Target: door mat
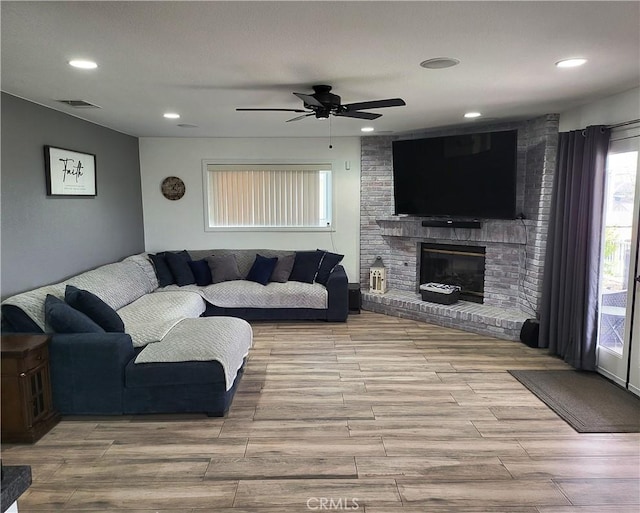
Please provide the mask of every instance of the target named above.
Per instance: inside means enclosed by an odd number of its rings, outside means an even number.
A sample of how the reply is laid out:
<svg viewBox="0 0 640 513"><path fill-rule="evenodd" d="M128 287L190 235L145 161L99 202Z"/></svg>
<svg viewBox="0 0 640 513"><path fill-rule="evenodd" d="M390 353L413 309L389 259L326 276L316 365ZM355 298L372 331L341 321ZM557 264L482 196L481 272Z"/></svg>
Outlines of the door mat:
<svg viewBox="0 0 640 513"><path fill-rule="evenodd" d="M509 370L511 374L577 431L583 433L613 433L640 432L640 398L616 385L597 373L568 370Z"/></svg>

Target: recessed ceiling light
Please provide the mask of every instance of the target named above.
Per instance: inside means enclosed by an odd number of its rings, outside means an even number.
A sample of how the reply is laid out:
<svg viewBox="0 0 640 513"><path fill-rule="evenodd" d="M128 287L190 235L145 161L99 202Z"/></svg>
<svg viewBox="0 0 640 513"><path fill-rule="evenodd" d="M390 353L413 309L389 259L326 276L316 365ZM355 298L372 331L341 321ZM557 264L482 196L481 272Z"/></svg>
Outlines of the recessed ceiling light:
<svg viewBox="0 0 640 513"><path fill-rule="evenodd" d="M72 60L68 62L71 66L82 69L94 69L98 67L96 62L85 60Z"/></svg>
<svg viewBox="0 0 640 513"><path fill-rule="evenodd" d="M453 58L442 57L425 60L419 64L421 67L429 69L443 69L455 66L461 62L457 59Z"/></svg>
<svg viewBox="0 0 640 513"><path fill-rule="evenodd" d="M481 113L479 112L468 112L464 114L465 119L466 118L476 118L481 116Z"/></svg>
<svg viewBox="0 0 640 513"><path fill-rule="evenodd" d="M372 132L374 131L374 127L362 127L361 130L363 132Z"/></svg>
<svg viewBox="0 0 640 513"><path fill-rule="evenodd" d="M180 118L180 115L176 113L165 113L163 116L168 119L176 119Z"/></svg>
<svg viewBox="0 0 640 513"><path fill-rule="evenodd" d="M555 65L560 68L568 68L581 66L587 62L587 60L583 58L570 58L572 59L567 59L556 62Z"/></svg>

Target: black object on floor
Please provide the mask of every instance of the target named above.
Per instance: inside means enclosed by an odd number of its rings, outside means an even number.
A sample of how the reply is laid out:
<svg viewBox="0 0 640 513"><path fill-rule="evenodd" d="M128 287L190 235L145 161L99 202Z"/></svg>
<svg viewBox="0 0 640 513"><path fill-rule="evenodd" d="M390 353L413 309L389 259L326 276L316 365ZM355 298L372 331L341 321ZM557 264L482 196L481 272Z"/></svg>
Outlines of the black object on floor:
<svg viewBox="0 0 640 513"><path fill-rule="evenodd" d="M348 304L349 314L360 314L361 310L361 300L360 283L348 283Z"/></svg>
<svg viewBox="0 0 640 513"><path fill-rule="evenodd" d="M577 431L583 433L607 433L640 432L640 398L618 386L595 372L588 372L569 370L509 370L511 374Z"/></svg>
<svg viewBox="0 0 640 513"><path fill-rule="evenodd" d="M534 319L527 319L523 324L520 334L520 340L529 347L538 348L539 332L539 328L540 324L538 320Z"/></svg>

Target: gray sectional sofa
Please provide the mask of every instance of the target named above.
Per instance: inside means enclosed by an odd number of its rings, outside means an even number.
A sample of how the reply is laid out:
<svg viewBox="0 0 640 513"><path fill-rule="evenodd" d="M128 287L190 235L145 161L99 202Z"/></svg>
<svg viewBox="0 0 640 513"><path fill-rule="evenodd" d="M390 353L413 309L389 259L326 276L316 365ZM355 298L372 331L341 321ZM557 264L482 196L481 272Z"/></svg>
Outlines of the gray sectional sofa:
<svg viewBox="0 0 640 513"><path fill-rule="evenodd" d="M220 416L228 410L243 371L243 364L252 342L251 326L244 319L315 319L329 321L345 321L347 316L347 277L340 264L331 269L325 284L292 281L262 284L243 279L229 280L202 286L196 284L159 286L158 277L149 255L138 254L78 275L67 280L12 296L2 303L2 332L53 332L45 317L45 305L48 295L62 300L69 285L95 296L116 312L124 324L124 332L105 332L53 333L49 349L54 405L61 414L117 414L199 412ZM193 260L213 254L234 254L240 272L245 273L258 252L274 258L284 252L244 250L207 250L190 252Z"/></svg>

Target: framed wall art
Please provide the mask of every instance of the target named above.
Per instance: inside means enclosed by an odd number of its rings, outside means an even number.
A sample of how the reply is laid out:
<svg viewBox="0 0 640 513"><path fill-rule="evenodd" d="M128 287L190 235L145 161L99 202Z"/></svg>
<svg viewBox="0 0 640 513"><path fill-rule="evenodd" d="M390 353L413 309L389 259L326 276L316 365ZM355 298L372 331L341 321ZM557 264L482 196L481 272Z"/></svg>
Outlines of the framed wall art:
<svg viewBox="0 0 640 513"><path fill-rule="evenodd" d="M47 193L50 196L68 196L93 197L97 195L96 182L96 155L50 146L44 146Z"/></svg>

